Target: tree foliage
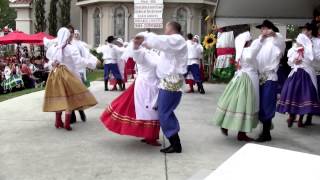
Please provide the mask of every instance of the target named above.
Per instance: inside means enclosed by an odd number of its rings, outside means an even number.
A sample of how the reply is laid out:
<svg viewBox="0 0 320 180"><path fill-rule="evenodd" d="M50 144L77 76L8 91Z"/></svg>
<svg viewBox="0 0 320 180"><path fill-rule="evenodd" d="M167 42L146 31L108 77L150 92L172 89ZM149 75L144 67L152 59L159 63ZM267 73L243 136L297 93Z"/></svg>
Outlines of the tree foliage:
<svg viewBox="0 0 320 180"><path fill-rule="evenodd" d="M45 32L47 28L47 21L45 15L45 0L34 0L35 6L35 28L36 32Z"/></svg>
<svg viewBox="0 0 320 180"><path fill-rule="evenodd" d="M16 13L14 9L9 7L9 1L7 0L0 0L0 27L1 29L6 26L8 25L11 28L15 29L15 25Z"/></svg>
<svg viewBox="0 0 320 180"><path fill-rule="evenodd" d="M64 27L70 24L70 18L71 4L71 0L61 0L59 1L60 13L61 13L60 16L60 24L63 28Z"/></svg>
<svg viewBox="0 0 320 180"><path fill-rule="evenodd" d="M55 36L56 36L57 32L58 25L57 12L57 6L58 0L51 0L50 5L50 10L48 18L49 26L49 34Z"/></svg>

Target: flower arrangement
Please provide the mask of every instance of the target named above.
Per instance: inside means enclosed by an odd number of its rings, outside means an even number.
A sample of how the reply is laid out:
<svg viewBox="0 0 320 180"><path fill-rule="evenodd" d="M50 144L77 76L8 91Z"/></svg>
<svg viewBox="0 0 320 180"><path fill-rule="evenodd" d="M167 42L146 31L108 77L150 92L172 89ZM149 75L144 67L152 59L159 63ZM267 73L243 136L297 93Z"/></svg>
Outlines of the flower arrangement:
<svg viewBox="0 0 320 180"><path fill-rule="evenodd" d="M214 47L216 45L217 41L216 36L213 34L209 34L204 37L203 45L205 49L209 49Z"/></svg>

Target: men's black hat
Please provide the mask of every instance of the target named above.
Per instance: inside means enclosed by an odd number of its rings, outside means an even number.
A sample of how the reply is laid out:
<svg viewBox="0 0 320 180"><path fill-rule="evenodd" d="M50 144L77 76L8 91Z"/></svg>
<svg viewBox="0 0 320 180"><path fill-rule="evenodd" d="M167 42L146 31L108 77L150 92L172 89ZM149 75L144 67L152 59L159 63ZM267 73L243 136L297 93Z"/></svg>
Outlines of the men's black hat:
<svg viewBox="0 0 320 180"><path fill-rule="evenodd" d="M115 40L115 37L113 36L108 36L106 40L106 42L111 43Z"/></svg>
<svg viewBox="0 0 320 180"><path fill-rule="evenodd" d="M256 28L261 29L263 27L267 27L265 28L271 29L275 32L279 32L279 30L272 22L268 20L264 20L262 24L257 26L256 27Z"/></svg>

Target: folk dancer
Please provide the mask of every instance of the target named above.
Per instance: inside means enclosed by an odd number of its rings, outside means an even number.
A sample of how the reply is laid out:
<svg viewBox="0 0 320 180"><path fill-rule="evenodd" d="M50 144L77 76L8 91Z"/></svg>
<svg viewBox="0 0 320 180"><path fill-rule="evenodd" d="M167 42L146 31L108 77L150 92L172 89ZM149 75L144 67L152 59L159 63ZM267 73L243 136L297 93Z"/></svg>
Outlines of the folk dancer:
<svg viewBox="0 0 320 180"><path fill-rule="evenodd" d="M198 90L201 94L205 94L205 91L203 87L203 84L201 76L200 66L200 62L202 58L203 50L203 48L201 44L199 44L199 36L195 35L195 36L191 38L192 34L190 34L188 35L188 39L190 38L192 39L187 41L188 51L188 63L186 79L186 83L189 84L190 90L189 89L188 93L193 93L194 91L193 86L195 81L197 85L198 86Z"/></svg>
<svg viewBox="0 0 320 180"><path fill-rule="evenodd" d="M228 85L220 98L218 102L218 106L215 115L214 120L216 125L220 127L223 134L228 136L228 130L233 130L238 132L238 137L236 138L240 141L253 141L253 138L248 137L246 133L250 133L253 129L257 127L259 120L258 121L259 109L259 79L257 67L256 57L261 47L265 37L261 37L260 41L255 41L255 43L251 45L252 38L249 32L245 32L237 36L235 40L236 52L236 61L238 65L238 69L235 76Z"/></svg>
<svg viewBox="0 0 320 180"><path fill-rule="evenodd" d="M316 73L313 64L315 60L314 55L312 40L312 28L311 24L307 23L303 28L302 33L299 34L296 40L297 42L290 50L288 53L288 61L292 68L292 70L286 82L285 82L283 90L282 90L278 108L277 107L278 112L285 114L285 113L289 113L288 123L288 127L292 127L292 126L299 114L298 127L304 127L303 118L306 113L307 115L307 125L310 125L312 121L312 114L320 114L320 104L318 94L318 89Z"/></svg>
<svg viewBox="0 0 320 180"><path fill-rule="evenodd" d="M159 56L152 51L138 46L133 47L133 43L131 43L127 50L132 52L124 52L132 55L137 64L139 71L137 78L133 84L110 104L101 116L101 121L107 129L118 134L144 138L142 141L154 146L158 146L161 144L158 143L160 127L159 116L156 106L156 102L159 90L158 87L159 81L156 74L156 69L158 60L157 57Z"/></svg>
<svg viewBox="0 0 320 180"><path fill-rule="evenodd" d="M187 60L188 52L187 45L185 40L181 34L181 25L176 22L170 22L166 24L165 31L165 35L158 35L151 33L145 33L136 37L136 45L142 44L146 47L159 50L160 52L160 60L156 71L157 75L160 79L160 87L158 99L158 104L157 104L159 113L160 125L164 134L170 141L170 146L161 150L161 152L166 153L182 153L182 147L180 142L180 138L178 134L180 130L179 123L174 111L178 106L180 102L182 95L181 89L183 85L184 81L184 76L187 71Z"/></svg>
<svg viewBox="0 0 320 180"><path fill-rule="evenodd" d="M98 48L97 47L97 52L103 54L104 66L104 77L105 87L105 91L108 91L108 82L110 73L112 73L112 74L116 80L121 90L123 90L122 79L121 73L120 73L117 62L119 54L121 53L119 49L114 43L115 39L113 36L109 36L106 41L106 44ZM112 91L117 90L116 88L113 88Z"/></svg>
<svg viewBox="0 0 320 180"><path fill-rule="evenodd" d="M259 119L263 125L263 130L259 137L256 141L261 142L271 141L271 136L270 131L272 127L272 120L275 116L277 99L277 82L278 78L277 76L277 72L279 65L281 59L285 50L285 41L281 34L280 35L279 30L270 20L266 20L261 24L256 27L261 30L261 35L256 41L261 41L261 38L267 36L267 37L262 44L262 46L257 56L259 76L260 82L260 104Z"/></svg>
<svg viewBox="0 0 320 180"><path fill-rule="evenodd" d="M79 52L79 50L69 43L72 41L72 36L69 30L64 27L58 30L57 37L57 44L50 46L47 51L46 55L50 62L54 68L50 73L46 84L44 101L43 110L45 112L56 112L55 128L64 128L69 131L72 130L70 125L71 115L72 110L83 110L98 104L95 98L90 92L83 84L79 75L77 67L82 66L84 67L95 68L98 61L89 61L81 57ZM65 123L62 122L62 112L65 111Z"/></svg>

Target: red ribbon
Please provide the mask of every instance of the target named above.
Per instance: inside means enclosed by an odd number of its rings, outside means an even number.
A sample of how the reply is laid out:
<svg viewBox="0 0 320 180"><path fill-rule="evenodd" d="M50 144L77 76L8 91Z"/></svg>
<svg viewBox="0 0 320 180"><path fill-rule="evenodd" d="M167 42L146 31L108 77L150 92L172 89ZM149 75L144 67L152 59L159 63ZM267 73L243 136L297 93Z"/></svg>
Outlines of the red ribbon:
<svg viewBox="0 0 320 180"><path fill-rule="evenodd" d="M298 59L301 59L299 58L303 59L304 57L304 48L300 48L299 50L298 48L298 55L299 53Z"/></svg>
<svg viewBox="0 0 320 180"><path fill-rule="evenodd" d="M235 54L235 48L217 48L217 54L218 56L225 55L231 55Z"/></svg>

